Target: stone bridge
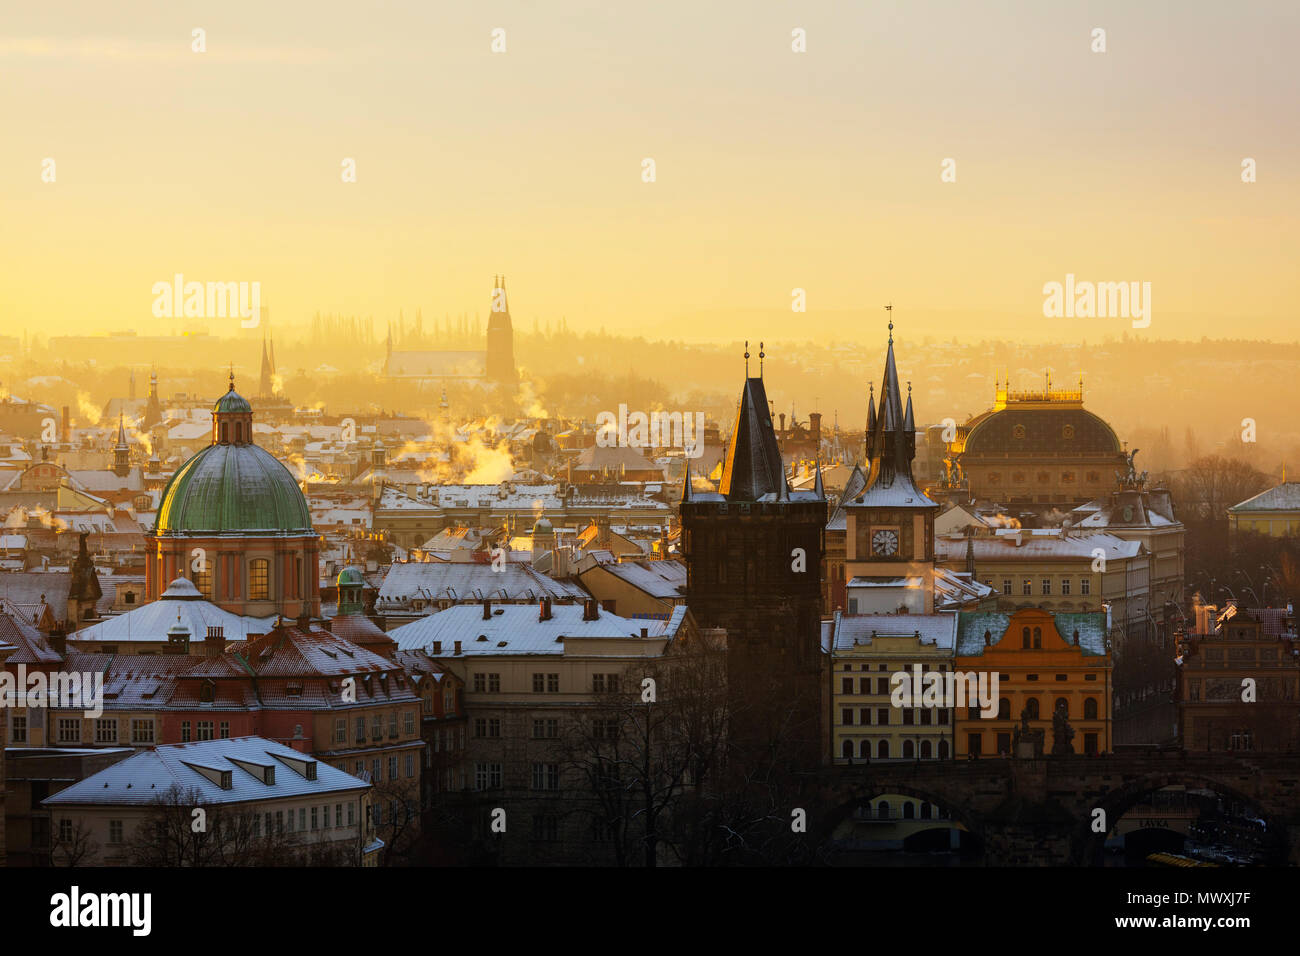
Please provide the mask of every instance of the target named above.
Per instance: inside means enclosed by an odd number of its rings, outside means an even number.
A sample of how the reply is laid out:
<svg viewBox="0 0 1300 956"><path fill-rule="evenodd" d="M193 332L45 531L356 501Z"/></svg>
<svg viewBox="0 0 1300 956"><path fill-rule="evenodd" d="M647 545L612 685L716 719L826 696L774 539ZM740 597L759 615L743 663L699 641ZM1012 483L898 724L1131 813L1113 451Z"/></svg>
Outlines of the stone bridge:
<svg viewBox="0 0 1300 956"><path fill-rule="evenodd" d="M1100 863L1106 833L1093 833L1094 810L1104 810L1106 828L1111 828L1130 808L1146 802L1152 792L1170 785L1209 790L1254 809L1276 841L1270 849L1274 859L1300 865L1300 754L1206 754L1151 748L1133 748L1096 757L1074 756L964 761L879 762L825 767L817 775L809 818L810 827L824 842L858 805L885 794L900 794L937 804L968 829L983 846L984 860L989 865L1091 865Z"/></svg>

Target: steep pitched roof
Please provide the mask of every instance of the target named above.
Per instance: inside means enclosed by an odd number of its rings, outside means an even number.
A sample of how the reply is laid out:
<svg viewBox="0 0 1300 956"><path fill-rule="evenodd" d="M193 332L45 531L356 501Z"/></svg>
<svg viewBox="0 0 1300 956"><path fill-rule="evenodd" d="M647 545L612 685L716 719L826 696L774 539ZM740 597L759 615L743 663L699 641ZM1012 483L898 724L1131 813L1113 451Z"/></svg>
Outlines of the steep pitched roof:
<svg viewBox="0 0 1300 956"><path fill-rule="evenodd" d="M763 380L759 378L747 378L726 456L719 492L729 500L756 501L769 493L779 498L789 495L783 465L772 422Z"/></svg>

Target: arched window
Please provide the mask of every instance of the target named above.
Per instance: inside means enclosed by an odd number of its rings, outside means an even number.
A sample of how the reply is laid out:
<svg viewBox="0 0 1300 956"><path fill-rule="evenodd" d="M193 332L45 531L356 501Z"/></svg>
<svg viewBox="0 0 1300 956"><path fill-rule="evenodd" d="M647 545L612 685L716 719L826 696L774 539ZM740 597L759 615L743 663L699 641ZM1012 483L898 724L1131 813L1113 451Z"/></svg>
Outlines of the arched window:
<svg viewBox="0 0 1300 956"><path fill-rule="evenodd" d="M920 819L932 819L932 809L930 803L922 803L920 811Z"/></svg>
<svg viewBox="0 0 1300 956"><path fill-rule="evenodd" d="M265 559L255 559L249 562L249 600L269 600L269 561Z"/></svg>
<svg viewBox="0 0 1300 956"><path fill-rule="evenodd" d="M1030 628L1024 627L1022 630L1022 649L1028 649L1031 647L1031 636Z"/></svg>
<svg viewBox="0 0 1300 956"><path fill-rule="evenodd" d="M1063 712L1068 717L1068 703L1067 699L1062 697L1063 698L1057 698L1054 705L1054 712Z"/></svg>
<svg viewBox="0 0 1300 956"><path fill-rule="evenodd" d="M915 804L911 801L906 801L903 806L903 815L904 819L915 819Z"/></svg>
<svg viewBox="0 0 1300 956"><path fill-rule="evenodd" d="M932 748L931 741L927 739L922 741L920 747L920 754L922 759L930 759L932 756Z"/></svg>
<svg viewBox="0 0 1300 956"><path fill-rule="evenodd" d="M214 701L215 697L215 683L210 679L205 679L202 683L200 690L200 701L209 703Z"/></svg>
<svg viewBox="0 0 1300 956"><path fill-rule="evenodd" d="M948 740L944 739L939 741L938 750L938 755L940 759L947 759L950 754Z"/></svg>
<svg viewBox="0 0 1300 956"><path fill-rule="evenodd" d="M865 759L869 759L871 755L871 745L869 740L861 740L859 747L859 756Z"/></svg>
<svg viewBox="0 0 1300 956"><path fill-rule="evenodd" d="M1039 718L1039 703L1037 699L1031 697L1026 702L1026 709L1028 717L1031 720Z"/></svg>
<svg viewBox="0 0 1300 956"><path fill-rule="evenodd" d="M1094 698L1087 698L1084 702L1084 718L1090 720L1098 718L1098 701Z"/></svg>
<svg viewBox="0 0 1300 956"><path fill-rule="evenodd" d="M228 442L228 432L229 428L227 423L223 422L220 427L220 443L224 444Z"/></svg>
<svg viewBox="0 0 1300 956"><path fill-rule="evenodd" d="M1033 630L1033 648L1037 649L1041 649L1042 645L1042 632L1040 627L1035 627Z"/></svg>
<svg viewBox="0 0 1300 956"><path fill-rule="evenodd" d="M1007 720L1011 719L1010 706L1009 698L999 698L998 720Z"/></svg>
<svg viewBox="0 0 1300 956"><path fill-rule="evenodd" d="M877 804L877 817L880 819L889 819L890 806L888 801L882 800Z"/></svg>
<svg viewBox="0 0 1300 956"><path fill-rule="evenodd" d="M847 758L851 758L854 756L853 747L853 742L850 740L844 740L842 744L842 757Z"/></svg>
<svg viewBox="0 0 1300 956"><path fill-rule="evenodd" d="M904 740L902 750L902 756L905 758L914 758L914 746L912 740L908 739L909 740Z"/></svg>
<svg viewBox="0 0 1300 956"><path fill-rule="evenodd" d="M889 758L890 755L889 750L889 744L887 740L882 740L878 742L877 749L877 758Z"/></svg>

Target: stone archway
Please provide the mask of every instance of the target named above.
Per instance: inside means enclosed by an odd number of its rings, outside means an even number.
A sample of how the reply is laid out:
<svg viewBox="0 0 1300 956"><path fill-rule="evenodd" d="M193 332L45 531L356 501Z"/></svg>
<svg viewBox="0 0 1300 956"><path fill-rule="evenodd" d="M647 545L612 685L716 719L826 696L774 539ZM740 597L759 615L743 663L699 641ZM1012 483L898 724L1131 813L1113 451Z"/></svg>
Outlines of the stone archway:
<svg viewBox="0 0 1300 956"><path fill-rule="evenodd" d="M818 831L818 844L824 848L829 845L837 828L849 818L857 808L866 805L880 797L897 795L937 806L948 814L947 822L961 825L982 853L985 840L985 823L980 816L947 795L905 782L888 782L877 784L867 781L861 785L841 788L825 795L825 804L828 808L820 816ZM939 827L945 823L942 817L923 821ZM923 822L919 816L916 822Z"/></svg>
<svg viewBox="0 0 1300 956"><path fill-rule="evenodd" d="M1273 840L1268 851L1274 862L1285 862L1287 856L1288 828L1282 815L1259 799L1213 777L1195 771L1171 769L1134 778L1109 791L1095 801L1092 810L1100 809L1105 812L1106 830L1100 833L1093 832L1093 815L1091 811L1083 814L1084 819L1074 827L1070 837L1069 864L1073 866L1087 866L1098 865L1103 855L1106 836L1112 826L1130 810L1164 787L1177 786L1207 790L1254 808L1265 822Z"/></svg>

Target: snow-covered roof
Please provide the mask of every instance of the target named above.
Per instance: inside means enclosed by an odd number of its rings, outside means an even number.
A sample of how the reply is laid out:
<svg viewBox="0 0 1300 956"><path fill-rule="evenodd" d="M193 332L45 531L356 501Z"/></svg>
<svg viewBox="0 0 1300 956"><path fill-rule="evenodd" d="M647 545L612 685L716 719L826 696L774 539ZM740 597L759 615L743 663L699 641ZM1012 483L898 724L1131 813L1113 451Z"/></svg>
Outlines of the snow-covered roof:
<svg viewBox="0 0 1300 956"><path fill-rule="evenodd" d="M960 656L978 656L983 654L986 648L984 633L988 632L992 647L996 647L1006 634L1013 612L961 612L958 616L958 637L956 653ZM1085 656L1104 656L1106 652L1106 614L1101 612L1063 613L1052 614L1057 631L1068 645L1073 643L1075 631L1079 636L1079 644Z"/></svg>
<svg viewBox="0 0 1300 956"><path fill-rule="evenodd" d="M1227 509L1230 513L1270 511L1300 511L1300 482L1284 482Z"/></svg>
<svg viewBox="0 0 1300 956"><path fill-rule="evenodd" d="M42 803L50 807L110 805L147 806L163 797L176 786L186 799L193 790L204 803L233 804L289 798L311 797L368 790L369 784L322 761L265 738L252 736L160 746L139 752L48 797Z"/></svg>
<svg viewBox="0 0 1300 956"><path fill-rule="evenodd" d="M265 634L271 630L275 617L247 617L234 614L204 599L191 581L181 578L174 581L157 601L145 604L124 613L103 619L70 635L69 641L120 644L167 641L168 632L179 623L189 631L189 640L197 642L203 640L209 626L222 627L225 642L246 640L249 634Z"/></svg>
<svg viewBox="0 0 1300 956"><path fill-rule="evenodd" d="M377 612L410 606L412 601L471 600L494 598L505 600L535 600L547 595L555 599L581 599L587 596L583 590L571 584L553 579L522 563L506 561L497 569L490 563L436 562L394 563L385 577L376 600Z"/></svg>
<svg viewBox="0 0 1300 956"><path fill-rule="evenodd" d="M460 640L462 657L530 655L564 655L571 641L587 639L633 640L626 656L654 656L661 652L664 641L676 635L685 617L686 606L678 606L668 622L626 618L601 610L595 620L584 620L584 605L552 605L550 620L541 621L539 607L532 605L492 606L488 620L484 620L481 606L460 604L389 632L401 650L424 650L436 657L454 657L454 643ZM441 641L441 653L430 651L434 641ZM635 646L639 641L646 642L641 650ZM643 627L647 631L645 639L641 637Z"/></svg>
<svg viewBox="0 0 1300 956"><path fill-rule="evenodd" d="M929 644L948 651L954 649L957 630L957 616L951 613L915 614L851 615L837 612L834 620L833 633L834 649L838 651L861 645L871 645L873 637L901 637L918 639L921 644Z"/></svg>

